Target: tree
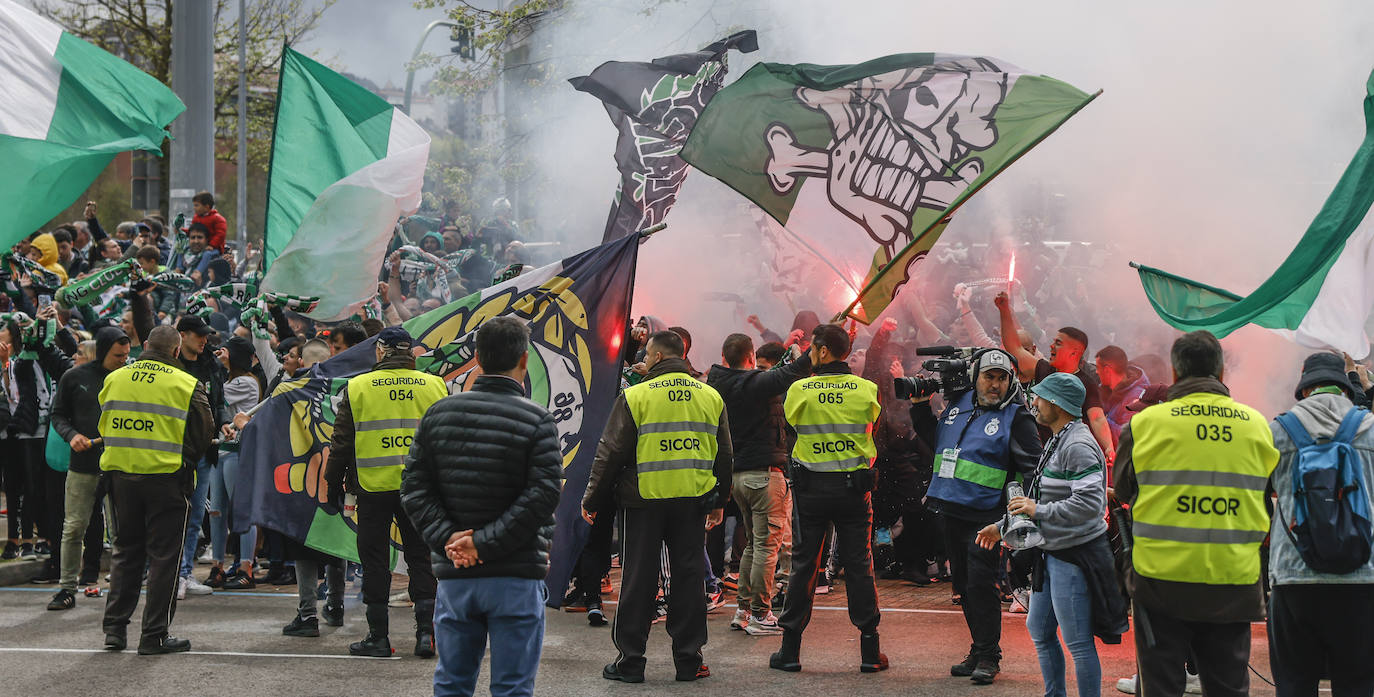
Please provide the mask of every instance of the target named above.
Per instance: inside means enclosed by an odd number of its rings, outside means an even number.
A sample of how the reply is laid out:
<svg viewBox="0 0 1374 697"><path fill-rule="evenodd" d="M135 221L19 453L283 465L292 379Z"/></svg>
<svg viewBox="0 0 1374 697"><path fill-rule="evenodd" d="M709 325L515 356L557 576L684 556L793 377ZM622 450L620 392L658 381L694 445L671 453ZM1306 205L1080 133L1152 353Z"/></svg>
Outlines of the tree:
<svg viewBox="0 0 1374 697"><path fill-rule="evenodd" d="M130 62L170 87L172 52L172 0L35 0L36 11L62 26L68 32ZM270 146L277 70L283 45L298 42L307 37L334 0L307 3L303 0L249 0L246 5L249 160L265 167ZM215 131L220 137L231 138L237 133L238 65L237 1L215 0ZM164 142L160 168L163 184L159 207L166 211L170 165L170 142ZM216 148L219 160L236 161L236 147Z"/></svg>

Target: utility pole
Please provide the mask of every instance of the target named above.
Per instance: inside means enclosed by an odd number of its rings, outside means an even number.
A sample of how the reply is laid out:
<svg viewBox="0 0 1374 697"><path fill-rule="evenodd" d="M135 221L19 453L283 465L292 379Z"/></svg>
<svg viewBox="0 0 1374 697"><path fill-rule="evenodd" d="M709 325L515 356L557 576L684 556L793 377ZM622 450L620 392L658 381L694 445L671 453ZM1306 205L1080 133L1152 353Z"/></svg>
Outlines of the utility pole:
<svg viewBox="0 0 1374 697"><path fill-rule="evenodd" d="M172 3L172 89L188 108L172 125L172 157L170 179L168 221L178 213L191 213L191 197L199 190L214 191L214 100L213 89L214 3L194 1Z"/></svg>
<svg viewBox="0 0 1374 697"><path fill-rule="evenodd" d="M246 55L246 0L239 0L238 34L239 50L237 149L236 192L236 236L241 246L247 243L247 225L248 213L247 198L248 174L246 144L247 116Z"/></svg>
<svg viewBox="0 0 1374 697"><path fill-rule="evenodd" d="M454 23L442 20L437 20L428 24L414 50L411 59L412 64L419 57L423 49L424 43L428 36L436 27L443 26L453 28L458 26ZM410 115L415 71L412 67L407 72L407 78L402 109L405 114Z"/></svg>

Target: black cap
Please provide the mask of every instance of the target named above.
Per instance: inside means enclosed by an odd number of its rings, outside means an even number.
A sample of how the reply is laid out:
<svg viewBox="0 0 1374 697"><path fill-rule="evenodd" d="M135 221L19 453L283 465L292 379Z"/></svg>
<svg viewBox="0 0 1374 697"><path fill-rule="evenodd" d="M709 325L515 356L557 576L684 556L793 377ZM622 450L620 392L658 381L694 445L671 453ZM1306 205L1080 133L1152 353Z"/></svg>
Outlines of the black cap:
<svg viewBox="0 0 1374 697"><path fill-rule="evenodd" d="M1299 383L1295 391L1295 398L1299 400L1304 398L1303 391L1311 387L1326 384L1333 384L1342 388L1347 397L1354 395L1355 390L1349 379L1345 369L1345 362L1343 358L1334 354L1325 352L1310 354L1304 361L1302 373Z"/></svg>
<svg viewBox="0 0 1374 697"><path fill-rule="evenodd" d="M407 349L415 343L410 334L403 328L399 326L393 326L383 329L377 336L377 342L385 347Z"/></svg>
<svg viewBox="0 0 1374 697"><path fill-rule="evenodd" d="M177 322L176 329L180 332L185 332L189 331L194 332L202 336L207 336L215 331L203 320L199 316L189 315L183 317Z"/></svg>

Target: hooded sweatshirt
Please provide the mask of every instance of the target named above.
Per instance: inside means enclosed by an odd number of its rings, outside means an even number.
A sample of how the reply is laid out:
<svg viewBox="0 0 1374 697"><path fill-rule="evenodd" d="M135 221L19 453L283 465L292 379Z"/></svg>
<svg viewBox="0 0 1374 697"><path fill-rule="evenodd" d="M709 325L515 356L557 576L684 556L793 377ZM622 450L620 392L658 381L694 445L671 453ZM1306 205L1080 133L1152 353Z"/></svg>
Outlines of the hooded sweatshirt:
<svg viewBox="0 0 1374 697"><path fill-rule="evenodd" d="M1120 431L1136 412L1129 410L1129 405L1140 399L1150 382L1148 378L1138 366L1128 365L1126 375L1110 392L1104 386L1101 391L1103 407L1114 441L1119 441Z"/></svg>
<svg viewBox="0 0 1374 697"><path fill-rule="evenodd" d="M68 275L65 269L59 261L59 255L58 246L52 234L44 233L33 239L31 243L31 247L38 249L42 255L38 263L46 269L58 275L64 285L68 282Z"/></svg>
<svg viewBox="0 0 1374 697"><path fill-rule="evenodd" d="M1278 508L1271 520L1269 571L1272 585L1305 584L1374 584L1374 557L1352 573L1338 575L1314 571L1306 564L1284 527L1294 517L1293 467L1297 448L1285 429L1275 420L1271 425L1275 447L1281 456L1271 478L1271 484L1277 495ZM1298 402L1291 410L1315 441L1322 442L1334 436L1343 418L1354 404L1342 394L1315 394ZM1371 510L1374 510L1374 499L1370 498L1370 486L1374 485L1374 415L1366 412L1352 443L1360 458L1365 485L1360 494L1370 500Z"/></svg>
<svg viewBox="0 0 1374 697"><path fill-rule="evenodd" d="M52 425L57 434L68 443L78 434L93 439L98 437L101 409L98 396L110 371L105 369L104 360L112 348L122 339L128 339L123 331L114 327L105 327L96 332L96 356L94 360L66 372L58 382L52 409ZM99 463L104 446L94 446L81 453L71 452L70 471L86 474L100 474Z"/></svg>

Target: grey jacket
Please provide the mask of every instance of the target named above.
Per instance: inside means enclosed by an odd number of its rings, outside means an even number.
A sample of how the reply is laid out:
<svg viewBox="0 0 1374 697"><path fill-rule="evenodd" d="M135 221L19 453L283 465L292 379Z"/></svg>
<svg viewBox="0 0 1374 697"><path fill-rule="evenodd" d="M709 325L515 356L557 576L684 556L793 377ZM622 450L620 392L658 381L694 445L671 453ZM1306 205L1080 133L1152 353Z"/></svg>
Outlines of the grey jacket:
<svg viewBox="0 0 1374 697"><path fill-rule="evenodd" d="M1105 458L1089 427L1076 419L1067 425L1047 446L1042 456L1041 471L1038 481L1038 495L1030 494L1038 500L1034 517L1044 538L1043 550L1069 549L1095 539L1106 532L1105 513L1106 509Z"/></svg>
<svg viewBox="0 0 1374 697"><path fill-rule="evenodd" d="M1341 575L1315 572L1308 567L1283 527L1294 515L1292 469L1297 448L1281 425L1276 420L1270 424L1276 449L1280 452L1280 459L1270 479L1282 511L1282 518L1276 512L1271 523L1269 572L1272 585L1305 584L1374 584L1374 558L1352 573ZM1320 442L1333 436L1347 412L1353 407L1352 402L1343 395L1317 394L1300 401L1291 410L1314 440ZM1369 498L1369 487L1374 485L1374 414L1366 414L1352 443L1362 460L1365 488L1362 494Z"/></svg>

